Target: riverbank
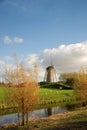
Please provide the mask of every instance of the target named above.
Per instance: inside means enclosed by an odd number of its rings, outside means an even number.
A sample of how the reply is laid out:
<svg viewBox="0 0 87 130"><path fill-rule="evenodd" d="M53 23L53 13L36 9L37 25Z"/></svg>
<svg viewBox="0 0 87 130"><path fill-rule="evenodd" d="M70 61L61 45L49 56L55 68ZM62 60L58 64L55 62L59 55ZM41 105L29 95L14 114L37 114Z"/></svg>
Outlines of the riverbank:
<svg viewBox="0 0 87 130"><path fill-rule="evenodd" d="M79 108L81 109L73 111L69 112L66 112L62 114L56 114L46 118L39 118L33 119L30 121L29 122L29 126L26 127L18 126L15 124L11 125L7 125L7 124L3 126L0 130L75 130L73 129L78 130L87 130L87 107L83 108Z"/></svg>

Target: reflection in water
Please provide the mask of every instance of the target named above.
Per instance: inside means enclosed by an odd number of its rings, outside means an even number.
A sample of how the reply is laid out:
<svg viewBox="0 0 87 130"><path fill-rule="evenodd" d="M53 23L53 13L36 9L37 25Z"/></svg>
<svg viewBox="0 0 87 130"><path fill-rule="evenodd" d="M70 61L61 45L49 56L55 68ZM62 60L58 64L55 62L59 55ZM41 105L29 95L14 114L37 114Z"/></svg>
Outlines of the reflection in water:
<svg viewBox="0 0 87 130"><path fill-rule="evenodd" d="M68 110L64 109L66 108L58 107L54 107L52 108L48 108L44 109L36 110L32 112L29 112L29 120L34 118L38 118L45 117L49 116L53 114L62 113ZM0 127L5 124L17 123L18 119L17 117L17 113L13 114L11 114L0 116Z"/></svg>
<svg viewBox="0 0 87 130"><path fill-rule="evenodd" d="M47 110L48 116L52 115L54 112L54 108L48 108Z"/></svg>
<svg viewBox="0 0 87 130"><path fill-rule="evenodd" d="M67 111L68 110L62 107L53 107L51 108L47 108L47 112L48 116L55 114L62 113Z"/></svg>

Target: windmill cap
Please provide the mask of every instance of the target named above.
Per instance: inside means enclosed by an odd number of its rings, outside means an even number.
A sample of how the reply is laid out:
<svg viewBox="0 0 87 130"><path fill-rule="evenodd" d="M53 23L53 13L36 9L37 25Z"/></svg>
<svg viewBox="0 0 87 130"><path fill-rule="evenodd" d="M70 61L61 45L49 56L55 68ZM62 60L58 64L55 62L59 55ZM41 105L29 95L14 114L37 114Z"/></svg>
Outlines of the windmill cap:
<svg viewBox="0 0 87 130"><path fill-rule="evenodd" d="M50 69L54 69L54 67L53 66L49 66L45 69L49 70Z"/></svg>

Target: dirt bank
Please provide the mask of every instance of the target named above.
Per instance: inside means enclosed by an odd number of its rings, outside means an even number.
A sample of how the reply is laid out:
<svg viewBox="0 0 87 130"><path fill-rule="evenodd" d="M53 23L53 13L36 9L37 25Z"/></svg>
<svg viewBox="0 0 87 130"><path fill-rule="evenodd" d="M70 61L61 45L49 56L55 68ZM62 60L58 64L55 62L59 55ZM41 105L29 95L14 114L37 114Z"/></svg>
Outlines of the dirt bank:
<svg viewBox="0 0 87 130"><path fill-rule="evenodd" d="M75 123L69 124L62 126L54 128L53 130L87 130L87 122L82 122L78 123ZM49 130L50 130L50 129L49 128Z"/></svg>

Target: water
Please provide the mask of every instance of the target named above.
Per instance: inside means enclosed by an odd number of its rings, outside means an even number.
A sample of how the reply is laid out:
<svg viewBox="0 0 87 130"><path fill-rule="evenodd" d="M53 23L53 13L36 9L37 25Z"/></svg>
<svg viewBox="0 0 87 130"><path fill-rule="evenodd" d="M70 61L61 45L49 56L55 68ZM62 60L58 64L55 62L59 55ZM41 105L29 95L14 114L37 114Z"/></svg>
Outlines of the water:
<svg viewBox="0 0 87 130"><path fill-rule="evenodd" d="M36 110L32 112L29 112L29 120L35 118L37 118L48 117L49 115L61 113L68 111L66 109L58 106L59 107L48 108L44 109ZM1 128L4 124L8 124L17 123L18 121L17 113L13 114L11 114L0 116L0 126Z"/></svg>

